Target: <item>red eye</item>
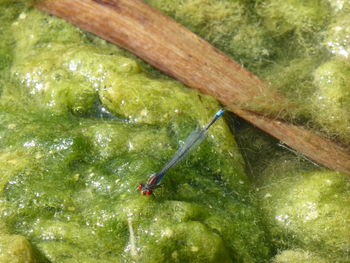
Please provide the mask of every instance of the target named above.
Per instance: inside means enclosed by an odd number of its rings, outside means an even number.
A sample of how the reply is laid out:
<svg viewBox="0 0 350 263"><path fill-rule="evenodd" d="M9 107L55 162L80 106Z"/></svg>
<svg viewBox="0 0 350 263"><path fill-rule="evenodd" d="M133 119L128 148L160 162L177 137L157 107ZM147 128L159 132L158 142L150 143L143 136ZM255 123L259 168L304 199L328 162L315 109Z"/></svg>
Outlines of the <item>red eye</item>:
<svg viewBox="0 0 350 263"><path fill-rule="evenodd" d="M137 188L139 189L137 190L142 190L143 189L143 185L141 184L139 184Z"/></svg>

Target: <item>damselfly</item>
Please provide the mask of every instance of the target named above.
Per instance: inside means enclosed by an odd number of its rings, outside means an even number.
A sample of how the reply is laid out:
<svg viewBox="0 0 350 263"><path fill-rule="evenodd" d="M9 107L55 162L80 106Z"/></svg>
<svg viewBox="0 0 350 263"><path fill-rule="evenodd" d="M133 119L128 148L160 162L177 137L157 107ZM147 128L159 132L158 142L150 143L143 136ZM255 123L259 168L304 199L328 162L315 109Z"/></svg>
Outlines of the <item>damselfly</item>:
<svg viewBox="0 0 350 263"><path fill-rule="evenodd" d="M165 165L160 171L156 173L151 175L146 184L138 184L138 188L141 192L142 195L151 195L154 189L158 188L160 185L160 181L164 176L168 170L178 163L181 160L196 146L202 141L211 125L224 113L225 109L220 109L215 115L209 123L201 129L195 129L188 137L182 147L181 146L171 159Z"/></svg>

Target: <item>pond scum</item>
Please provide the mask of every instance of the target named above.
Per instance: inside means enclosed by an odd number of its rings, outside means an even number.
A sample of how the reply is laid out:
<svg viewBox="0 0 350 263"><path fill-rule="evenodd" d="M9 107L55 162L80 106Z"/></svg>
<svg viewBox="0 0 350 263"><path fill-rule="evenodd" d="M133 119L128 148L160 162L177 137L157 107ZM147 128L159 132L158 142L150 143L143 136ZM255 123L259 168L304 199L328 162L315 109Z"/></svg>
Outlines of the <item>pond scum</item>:
<svg viewBox="0 0 350 263"><path fill-rule="evenodd" d="M198 126L204 126L220 106L214 99L189 88L166 76L129 53L75 27L60 19L45 14L30 7L31 0L0 0L0 262L101 262L230 262L317 263L350 262L350 181L345 175L316 166L302 156L279 146L279 142L242 121L226 122L221 118L209 129L207 138L184 160L168 172L155 196L142 196L134 190L148 175L158 171L184 143L188 134ZM307 126L345 145L350 144L350 2L346 0L170 0L146 0L151 4L204 38L263 79L297 105L286 117L290 121Z"/></svg>

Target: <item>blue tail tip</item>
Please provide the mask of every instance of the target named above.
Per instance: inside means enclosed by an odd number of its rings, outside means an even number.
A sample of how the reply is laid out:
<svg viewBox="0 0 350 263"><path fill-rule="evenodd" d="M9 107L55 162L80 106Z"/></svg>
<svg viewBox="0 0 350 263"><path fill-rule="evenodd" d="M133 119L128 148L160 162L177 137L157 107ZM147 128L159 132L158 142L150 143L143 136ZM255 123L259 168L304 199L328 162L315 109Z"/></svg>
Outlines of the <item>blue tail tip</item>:
<svg viewBox="0 0 350 263"><path fill-rule="evenodd" d="M226 111L224 109L220 109L216 114L217 117L219 117Z"/></svg>

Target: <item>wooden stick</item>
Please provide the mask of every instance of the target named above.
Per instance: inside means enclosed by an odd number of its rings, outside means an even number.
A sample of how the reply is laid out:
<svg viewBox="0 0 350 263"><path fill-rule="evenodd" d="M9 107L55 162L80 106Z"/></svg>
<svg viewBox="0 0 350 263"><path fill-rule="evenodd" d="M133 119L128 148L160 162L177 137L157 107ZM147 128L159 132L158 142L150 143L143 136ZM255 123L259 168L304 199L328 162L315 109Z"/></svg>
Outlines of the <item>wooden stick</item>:
<svg viewBox="0 0 350 263"><path fill-rule="evenodd" d="M304 128L259 115L242 108L242 105L246 105L253 100L261 109L268 105L289 105L283 97L271 89L261 80L205 41L167 16L139 0L39 0L36 4L37 8L65 19L70 22L87 31L93 33L134 53L157 68L181 81L190 87L198 89L214 97L236 114L300 152L311 159L329 168L350 174L350 151Z"/></svg>
<svg viewBox="0 0 350 263"><path fill-rule="evenodd" d="M238 115L262 130L277 138L284 143L298 151L314 161L327 167L339 171L344 172L350 175L350 155L349 151L329 140L321 137L313 132L299 126L297 126L281 121L273 120L249 111L237 109L233 111Z"/></svg>

